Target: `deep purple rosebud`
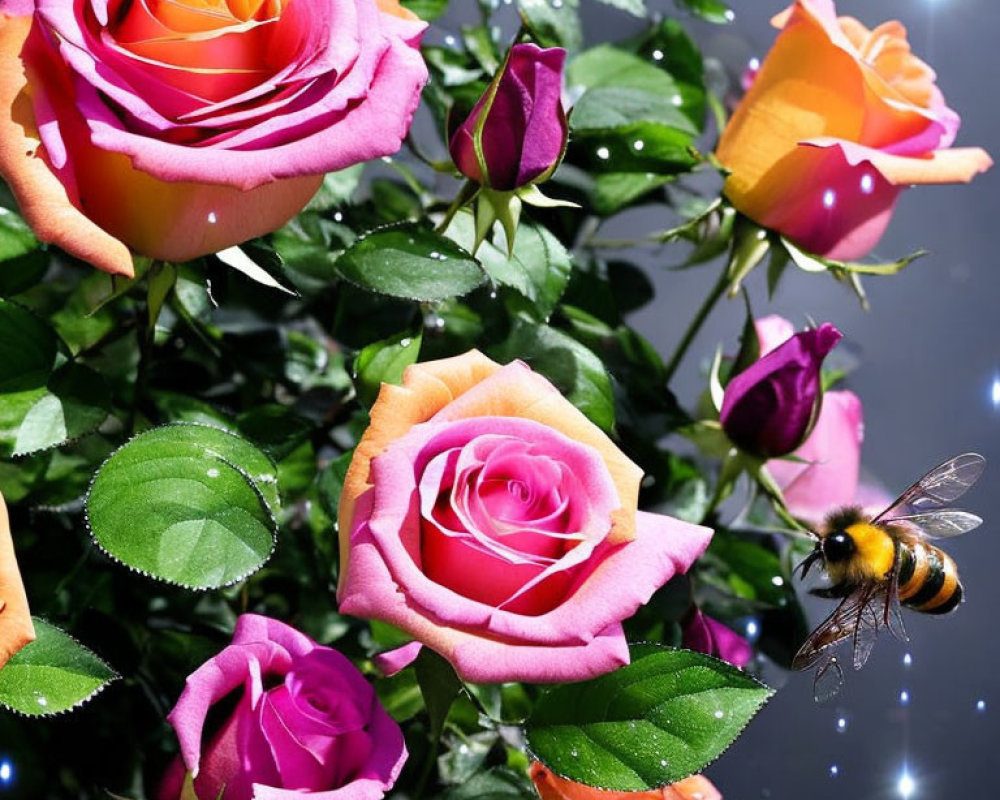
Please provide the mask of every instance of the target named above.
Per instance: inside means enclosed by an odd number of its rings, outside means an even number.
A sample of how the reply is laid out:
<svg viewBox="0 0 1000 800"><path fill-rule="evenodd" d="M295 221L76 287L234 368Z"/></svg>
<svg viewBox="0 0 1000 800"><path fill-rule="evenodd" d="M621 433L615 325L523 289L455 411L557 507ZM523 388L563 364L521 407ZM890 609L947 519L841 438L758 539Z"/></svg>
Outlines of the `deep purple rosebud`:
<svg viewBox="0 0 1000 800"><path fill-rule="evenodd" d="M450 150L453 160L463 174L472 180L494 190L511 191L547 176L560 160L568 137L567 119L561 103L562 73L566 52L560 48L542 49L533 44L526 43L513 46L503 67L466 120L450 139ZM483 161L477 157L475 139L480 128Z"/></svg>
<svg viewBox="0 0 1000 800"><path fill-rule="evenodd" d="M820 368L823 360L843 336L832 324L825 323L819 327L796 334L733 378L726 387L720 414L721 424L729 439L743 451L762 458L776 458L791 453L803 443L811 430L819 411L822 400Z"/></svg>
<svg viewBox="0 0 1000 800"><path fill-rule="evenodd" d="M723 624L695 609L684 623L682 634L682 644L685 648L717 657L728 662L741 669L752 659L753 649L747 640Z"/></svg>

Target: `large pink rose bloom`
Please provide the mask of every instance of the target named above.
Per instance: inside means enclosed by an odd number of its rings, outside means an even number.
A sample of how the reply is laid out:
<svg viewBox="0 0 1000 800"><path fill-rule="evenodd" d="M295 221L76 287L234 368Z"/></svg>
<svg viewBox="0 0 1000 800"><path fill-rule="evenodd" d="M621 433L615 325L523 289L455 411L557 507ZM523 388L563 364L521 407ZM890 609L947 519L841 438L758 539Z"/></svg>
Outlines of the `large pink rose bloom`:
<svg viewBox="0 0 1000 800"><path fill-rule="evenodd" d="M216 251L277 228L300 210L318 188L324 173L399 150L428 74L417 48L424 25L394 0L159 0L0 0L0 174L16 195L22 213L39 237L109 272L132 274L130 250L146 256L178 262Z"/></svg>
<svg viewBox="0 0 1000 800"><path fill-rule="evenodd" d="M158 792L159 800L178 800L186 771L192 772L198 797L227 800L284 800L298 796L324 800L378 800L394 784L407 756L401 731L376 699L373 688L344 656L331 648L320 646L300 632L274 619L246 614L238 619L232 643L189 676L184 690L168 718L177 735L182 753L167 772ZM206 740L205 718L215 704L236 691L240 692L235 710L210 739Z"/></svg>
<svg viewBox="0 0 1000 800"><path fill-rule="evenodd" d="M967 182L993 164L982 148L952 148L960 125L959 115L947 106L932 69L911 52L904 26L893 20L870 29L852 17L838 17L833 0L799 0L772 21L782 30L721 136L716 155L730 172L723 191L736 208L761 225L778 231L810 251L836 259L857 259L872 250L888 225L899 193L910 185Z"/></svg>
<svg viewBox="0 0 1000 800"><path fill-rule="evenodd" d="M402 386L384 386L371 413L371 424L359 445L346 479L340 510L342 569L338 595L343 613L385 620L444 655L464 679L476 682L566 682L600 675L628 662L628 650L621 623L676 573L686 571L709 543L710 530L635 509L642 472L545 379L519 361L502 367L474 351L463 356L409 367ZM417 651L409 645L397 658L382 659L383 666L397 668Z"/></svg>
<svg viewBox="0 0 1000 800"><path fill-rule="evenodd" d="M864 432L861 401L852 391L825 391L820 412L810 435L793 454L795 460L774 459L768 462L768 469L782 490L788 509L795 517L817 526L829 512L859 501L859 477L861 448ZM762 357L789 339L795 333L791 322L777 316L771 316L756 321L756 328Z"/></svg>

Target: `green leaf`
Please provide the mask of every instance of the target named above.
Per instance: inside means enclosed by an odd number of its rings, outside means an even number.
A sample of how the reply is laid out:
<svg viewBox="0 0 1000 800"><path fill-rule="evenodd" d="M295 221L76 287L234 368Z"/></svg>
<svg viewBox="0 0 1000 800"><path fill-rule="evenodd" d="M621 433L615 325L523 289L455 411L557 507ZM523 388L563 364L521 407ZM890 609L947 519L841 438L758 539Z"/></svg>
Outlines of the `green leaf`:
<svg viewBox="0 0 1000 800"><path fill-rule="evenodd" d="M110 556L132 568L157 579L195 589L217 588L237 582L258 569L269 557L274 547L276 530L274 514L278 507L277 473L270 459L247 441L229 432L203 425L177 424L160 427L136 436L113 454L97 473L86 499L87 520L96 543Z"/></svg>
<svg viewBox="0 0 1000 800"><path fill-rule="evenodd" d="M571 51L577 49L582 45L583 35L579 17L578 0L563 0L557 3L552 0L518 0L518 5L523 21L539 44L545 47L561 46Z"/></svg>
<svg viewBox="0 0 1000 800"><path fill-rule="evenodd" d="M0 456L19 456L60 445L94 431L107 417L110 404L109 392L102 378L91 369L65 360L59 353L61 343L52 329L30 311L11 302L0 300Z"/></svg>
<svg viewBox="0 0 1000 800"><path fill-rule="evenodd" d="M604 4L627 12L638 17L645 17L647 13L644 0L598 0Z"/></svg>
<svg viewBox="0 0 1000 800"><path fill-rule="evenodd" d="M339 456L322 469L317 479L320 502L332 519L336 520L338 516L339 502L348 468L353 457L353 450Z"/></svg>
<svg viewBox="0 0 1000 800"><path fill-rule="evenodd" d="M401 5L411 11L423 20L429 22L437 19L444 14L449 4L449 0L401 0Z"/></svg>
<svg viewBox="0 0 1000 800"><path fill-rule="evenodd" d="M686 95L694 92L693 87L678 83L671 75L650 62L632 53L609 44L604 44L587 50L572 61L567 70L567 80L570 85L584 86L587 90L574 107L570 120L572 129L577 133L640 122L657 123L675 128L692 136L697 135L698 129L681 109L685 105Z"/></svg>
<svg viewBox="0 0 1000 800"><path fill-rule="evenodd" d="M537 759L559 775L584 784L617 791L647 791L675 782L703 769L725 751L774 692L732 665L702 654L654 645L633 645L631 664L594 680L558 687L540 698L526 727L527 746Z"/></svg>
<svg viewBox="0 0 1000 800"><path fill-rule="evenodd" d="M374 402L383 383L400 384L406 368L417 361L422 341L421 333L414 334L403 332L391 338L373 343L365 347L356 358L354 366L358 396L362 403L369 406Z"/></svg>
<svg viewBox="0 0 1000 800"><path fill-rule="evenodd" d="M594 211L602 216L611 216L635 200L673 180L673 176L661 174L649 174L625 172L608 172L596 175L591 196Z"/></svg>
<svg viewBox="0 0 1000 800"><path fill-rule="evenodd" d="M306 210L315 211L327 211L347 203L359 185L364 167L362 163L337 171L326 174L319 190L307 205ZM403 5L409 5L405 1ZM447 0L443 0L445 5Z"/></svg>
<svg viewBox="0 0 1000 800"><path fill-rule="evenodd" d="M436 740L440 735L452 704L458 696L462 688L462 684L451 665L442 657L428 647L422 647L414 665L415 673L430 720L430 732L432 740Z"/></svg>
<svg viewBox="0 0 1000 800"><path fill-rule="evenodd" d="M709 22L717 24L728 24L734 20L735 15L728 5L720 0L674 0L676 6L689 12Z"/></svg>
<svg viewBox="0 0 1000 800"><path fill-rule="evenodd" d="M543 225L527 219L519 226L512 255L508 257L505 237L501 235L497 243L483 242L476 253L490 278L498 284L512 288L532 303L540 320L547 320L555 309L567 286L572 270L572 258L560 241ZM445 233L467 249L474 244L476 234L472 214L460 213L453 220Z"/></svg>
<svg viewBox="0 0 1000 800"><path fill-rule="evenodd" d="M453 788L445 795L445 800L535 800L538 795L522 773L507 767L497 767L478 773L460 785Z"/></svg>
<svg viewBox="0 0 1000 800"><path fill-rule="evenodd" d="M781 608L794 599L794 592L783 576L782 563L777 553L757 541L737 536L729 531L719 530L699 564L701 577L715 588L748 602L754 607Z"/></svg>
<svg viewBox="0 0 1000 800"><path fill-rule="evenodd" d="M614 429L614 399L610 378L602 361L589 349L566 334L551 327L517 320L507 340L493 350L496 358L503 362L521 359L556 385L576 407L601 428L610 432Z"/></svg>
<svg viewBox="0 0 1000 800"><path fill-rule="evenodd" d="M340 256L335 266L342 276L363 289L395 297L423 301L436 301L465 295L481 284L485 277L481 268L469 253L451 240L417 224L408 223L376 230L360 238Z"/></svg>
<svg viewBox="0 0 1000 800"><path fill-rule="evenodd" d="M33 618L37 638L15 654L0 672L0 705L20 714L34 717L55 715L75 709L90 699L119 677L107 664L64 632L40 619Z"/></svg>
<svg viewBox="0 0 1000 800"><path fill-rule="evenodd" d="M57 351L58 340L51 328L32 312L23 307L5 300L0 300L0 393L9 394L43 387L52 371Z"/></svg>
<svg viewBox="0 0 1000 800"><path fill-rule="evenodd" d="M100 375L89 368L68 362L54 372L43 389L5 396L0 402L0 452L6 449L13 436L12 456L20 456L58 446L93 432L107 418L110 405L110 395L107 387Z"/></svg>

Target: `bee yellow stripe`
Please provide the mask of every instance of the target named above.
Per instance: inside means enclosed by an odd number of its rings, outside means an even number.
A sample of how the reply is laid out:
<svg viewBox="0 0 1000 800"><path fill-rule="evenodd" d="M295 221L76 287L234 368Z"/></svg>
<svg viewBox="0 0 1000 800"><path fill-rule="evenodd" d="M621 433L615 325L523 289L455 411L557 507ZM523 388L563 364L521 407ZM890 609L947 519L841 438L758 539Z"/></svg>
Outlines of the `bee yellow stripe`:
<svg viewBox="0 0 1000 800"><path fill-rule="evenodd" d="M898 596L900 601L904 601L916 594L923 585L927 578L929 570L929 565L926 552L922 544L918 542L908 548L911 557L914 561L914 567L911 577L903 584L898 587Z"/></svg>
<svg viewBox="0 0 1000 800"><path fill-rule="evenodd" d="M951 600L958 586L958 579L957 568L953 560L941 550L937 550L937 554L941 562L944 575L944 581L939 591L929 600L919 605L914 606L914 610L925 612L939 607Z"/></svg>

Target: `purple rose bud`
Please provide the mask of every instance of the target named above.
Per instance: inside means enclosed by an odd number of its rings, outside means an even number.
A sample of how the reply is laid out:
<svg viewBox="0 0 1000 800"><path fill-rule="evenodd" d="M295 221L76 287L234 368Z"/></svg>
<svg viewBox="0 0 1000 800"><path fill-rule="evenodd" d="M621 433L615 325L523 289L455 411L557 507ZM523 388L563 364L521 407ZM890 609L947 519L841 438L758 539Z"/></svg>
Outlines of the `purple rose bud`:
<svg viewBox="0 0 1000 800"><path fill-rule="evenodd" d="M720 414L721 424L729 439L743 451L762 458L773 458L789 454L802 444L812 429L822 402L822 393L820 369L822 361L843 335L831 324L825 323L818 328L796 334L733 378L726 387Z"/></svg>
<svg viewBox="0 0 1000 800"><path fill-rule="evenodd" d="M465 176L493 190L510 191L547 177L559 162L567 141L568 125L561 101L562 73L566 52L560 48L543 49L528 43L513 46L503 67L466 120L450 139L450 151L454 162ZM482 157L477 156L476 135L480 136Z"/></svg>
<svg viewBox="0 0 1000 800"><path fill-rule="evenodd" d="M728 662L741 669L752 659L753 651L748 641L723 624L695 609L693 614L685 621L682 634L682 644L685 648L717 657Z"/></svg>

